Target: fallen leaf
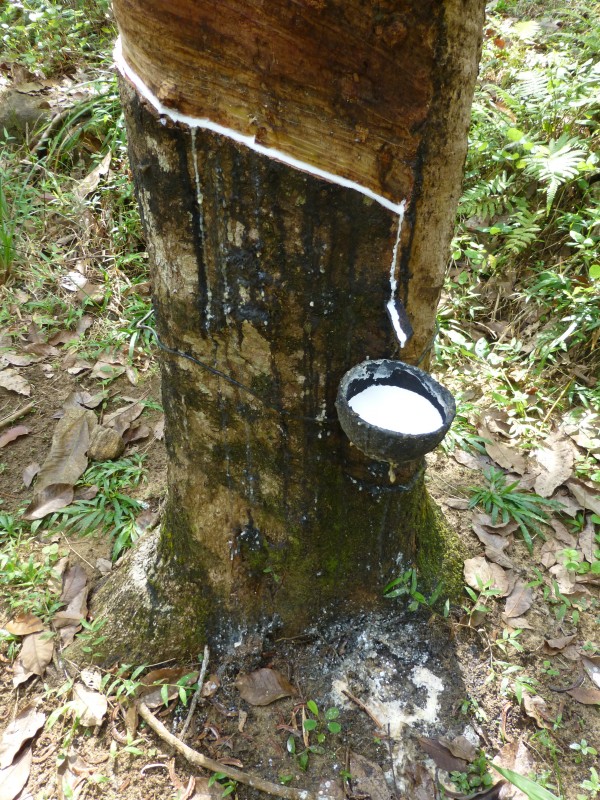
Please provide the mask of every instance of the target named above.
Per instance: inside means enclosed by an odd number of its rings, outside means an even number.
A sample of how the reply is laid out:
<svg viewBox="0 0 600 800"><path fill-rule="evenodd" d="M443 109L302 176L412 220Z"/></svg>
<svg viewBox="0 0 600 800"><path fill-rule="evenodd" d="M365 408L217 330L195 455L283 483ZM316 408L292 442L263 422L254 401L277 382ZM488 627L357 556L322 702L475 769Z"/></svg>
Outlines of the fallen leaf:
<svg viewBox="0 0 600 800"><path fill-rule="evenodd" d="M512 570L514 566L513 562L507 557L503 551L493 547L485 547L485 555L488 560L506 569Z"/></svg>
<svg viewBox="0 0 600 800"><path fill-rule="evenodd" d="M535 763L522 740L518 740L509 743L503 746L491 763L505 769L509 769L517 773L526 775L535 772ZM500 794L501 800L532 800L532 798L517 789L513 784L502 782L504 785L503 790Z"/></svg>
<svg viewBox="0 0 600 800"><path fill-rule="evenodd" d="M455 447L455 448L452 454L453 458L460 464L474 471L481 472L489 465L489 460L480 455L475 455Z"/></svg>
<svg viewBox="0 0 600 800"><path fill-rule="evenodd" d="M93 690L99 690L102 682L102 674L98 669L92 668L83 668L81 671L79 676L84 685Z"/></svg>
<svg viewBox="0 0 600 800"><path fill-rule="evenodd" d="M11 352L4 352L1 357L2 361L13 366L21 367L30 365L39 362L40 357L32 354L23 354Z"/></svg>
<svg viewBox="0 0 600 800"><path fill-rule="evenodd" d="M144 406L140 403L135 402L126 407L119 409L111 414L104 417L103 424L106 427L114 428L121 437L126 430L130 427L131 423L139 417L144 410Z"/></svg>
<svg viewBox="0 0 600 800"><path fill-rule="evenodd" d="M44 629L44 625L41 619L30 613L23 613L11 620L4 626L6 631L7 631L13 635L23 636L42 631Z"/></svg>
<svg viewBox="0 0 600 800"><path fill-rule="evenodd" d="M549 498L559 486L566 482L571 476L573 471L574 457L573 449L568 438L559 433L552 435L546 439L543 446L531 453L531 459L537 465L534 489L537 494L545 498Z"/></svg>
<svg viewBox="0 0 600 800"><path fill-rule="evenodd" d="M416 761L411 761L406 765L401 776L404 780L405 785L403 795L404 800L432 800L438 793L432 777L426 767Z"/></svg>
<svg viewBox="0 0 600 800"><path fill-rule="evenodd" d="M485 517L478 515L473 519L472 526L473 530L476 535L483 544L496 550L504 550L509 546L510 540L493 529L482 521Z"/></svg>
<svg viewBox="0 0 600 800"><path fill-rule="evenodd" d="M520 629L533 629L533 625L524 617L509 617L508 618L506 614L502 614L502 619L506 626L512 628L513 630Z"/></svg>
<svg viewBox="0 0 600 800"><path fill-rule="evenodd" d="M32 633L24 638L19 658L25 670L39 676L43 675L47 665L51 662L54 650L54 644L52 639L47 632Z"/></svg>
<svg viewBox="0 0 600 800"><path fill-rule="evenodd" d="M60 280L60 286L70 292L75 292L84 287L87 282L87 277L77 270L71 270ZM49 341L51 344L55 344L56 342Z"/></svg>
<svg viewBox="0 0 600 800"><path fill-rule="evenodd" d="M207 698L214 696L220 686L220 680L216 674L212 674L204 683L202 687L201 694L202 697Z"/></svg>
<svg viewBox="0 0 600 800"><path fill-rule="evenodd" d="M41 489L52 484L75 484L78 479L87 467L88 460L86 455L92 430L97 424L96 416L93 411L77 407L69 407L57 424L49 453L38 476L37 487Z"/></svg>
<svg viewBox="0 0 600 800"><path fill-rule="evenodd" d="M556 564L558 562L559 558L558 554L564 549L564 546L553 539L550 539L543 543L540 552L540 561L544 567L549 568Z"/></svg>
<svg viewBox="0 0 600 800"><path fill-rule="evenodd" d="M61 594L60 601L68 605L74 598L78 596L87 584L87 575L80 563L76 563L66 569L63 575Z"/></svg>
<svg viewBox="0 0 600 800"><path fill-rule="evenodd" d="M590 517L588 518L585 525L578 538L578 547L583 554L585 559L591 564L595 561L594 553L596 549L595 540L595 527Z"/></svg>
<svg viewBox="0 0 600 800"><path fill-rule="evenodd" d="M0 387L17 393L26 396L30 396L31 392L31 386L26 379L21 376L17 371L11 368L8 368L0 371Z"/></svg>
<svg viewBox="0 0 600 800"><path fill-rule="evenodd" d="M37 520L68 506L72 502L74 494L73 484L58 483L47 486L40 490L36 490L33 500L25 510L23 518L29 521Z"/></svg>
<svg viewBox="0 0 600 800"><path fill-rule="evenodd" d="M503 468L517 473L522 476L525 473L527 464L525 456L521 452L505 443L500 441L495 437L490 424L489 417L484 417L478 429L479 434L484 441L484 446L490 458Z"/></svg>
<svg viewBox="0 0 600 800"><path fill-rule="evenodd" d="M600 704L600 689L583 687L578 687L567 691L568 694L581 704L588 705L596 705Z"/></svg>
<svg viewBox="0 0 600 800"><path fill-rule="evenodd" d="M108 708L107 698L101 693L89 688L82 683L76 683L73 688L73 707L81 725L88 727L102 724Z"/></svg>
<svg viewBox="0 0 600 800"><path fill-rule="evenodd" d="M499 596L505 596L509 589L508 577L505 571L499 565L489 562L483 557L475 557L464 561L464 572L465 580L470 587L478 591L485 586L498 590Z"/></svg>
<svg viewBox="0 0 600 800"><path fill-rule="evenodd" d="M0 800L13 800L18 796L25 786L29 777L32 761L32 750L29 748L9 766L4 769L0 770Z"/></svg>
<svg viewBox="0 0 600 800"><path fill-rule="evenodd" d="M571 548L575 548L577 543L575 537L571 534L570 534L565 525L558 520L552 519L550 524L554 532L554 538L565 546Z"/></svg>
<svg viewBox="0 0 600 800"><path fill-rule="evenodd" d="M125 367L119 365L105 360L99 359L94 366L90 375L90 377L96 378L103 381L111 381L122 375L125 371Z"/></svg>
<svg viewBox="0 0 600 800"><path fill-rule="evenodd" d="M352 795L357 796L368 797L372 800L389 800L390 792L381 766L356 753L350 752L349 757L349 770L351 775ZM331 785L323 787L323 791L318 793L318 796L331 795ZM345 793L341 792L341 798L345 797Z"/></svg>
<svg viewBox="0 0 600 800"><path fill-rule="evenodd" d="M252 705L260 706L267 705L281 698L296 695L297 691L284 676L275 670L266 668L262 668L251 673L239 675L234 683L242 698Z"/></svg>
<svg viewBox="0 0 600 800"><path fill-rule="evenodd" d="M586 656L582 656L581 661L583 667L591 681L600 689L600 655L592 658Z"/></svg>
<svg viewBox="0 0 600 800"><path fill-rule="evenodd" d="M59 352L57 348L43 342L34 342L27 345L22 349L26 352L34 354L41 357L58 356Z"/></svg>
<svg viewBox="0 0 600 800"><path fill-rule="evenodd" d="M75 196L80 200L82 200L96 189L100 181L101 177L108 173L112 154L110 148L108 153L86 177L79 181L74 191Z"/></svg>
<svg viewBox="0 0 600 800"><path fill-rule="evenodd" d="M40 470L40 466L37 462L33 462L24 469L22 476L23 483L28 489L33 480Z"/></svg>
<svg viewBox="0 0 600 800"><path fill-rule="evenodd" d="M151 432L149 426L144 423L142 423L135 426L132 426L123 433L123 441L128 444L147 438Z"/></svg>
<svg viewBox="0 0 600 800"><path fill-rule="evenodd" d="M79 627L81 624L81 620L86 618L88 610L87 605L88 587L84 587L69 603L66 608L62 609L55 614L52 621L53 626L58 629L73 626Z"/></svg>
<svg viewBox="0 0 600 800"><path fill-rule="evenodd" d="M163 414L154 427L154 438L157 440L162 440L164 437L165 418Z"/></svg>
<svg viewBox="0 0 600 800"><path fill-rule="evenodd" d="M165 694L168 701L175 699L178 695L180 686L176 683L185 676L189 676L186 685L192 685L198 678L198 672L194 672L183 667L181 668L164 668L153 670L144 677L141 682L143 688L140 688L139 695L149 708L154 708L164 705L164 700Z"/></svg>
<svg viewBox="0 0 600 800"><path fill-rule="evenodd" d="M452 739L448 739L444 737L440 737L440 742L457 758L470 762L474 761L477 757L478 753L478 748L463 735L460 735Z"/></svg>
<svg viewBox="0 0 600 800"><path fill-rule="evenodd" d="M458 510L468 510L469 506L469 501L465 499L457 498L446 498L442 501L447 507L452 508Z"/></svg>
<svg viewBox="0 0 600 800"><path fill-rule="evenodd" d="M527 586L525 583L518 581L513 589L506 599L504 614L508 617L519 617L529 610L533 601L533 592L532 588Z"/></svg>
<svg viewBox="0 0 600 800"><path fill-rule="evenodd" d="M12 677L13 686L16 687L27 681L31 677L35 674L28 670L26 670L21 661L19 657L13 664L13 679Z"/></svg>
<svg viewBox="0 0 600 800"><path fill-rule="evenodd" d="M577 585L576 576L574 572L568 570L561 564L556 564L549 569L550 575L551 573L562 595L571 595L576 591Z"/></svg>
<svg viewBox="0 0 600 800"><path fill-rule="evenodd" d="M600 497L597 488L592 487L580 480L576 479L572 479L567 482L567 486L581 506L582 508L592 510L595 514L600 515Z"/></svg>
<svg viewBox="0 0 600 800"><path fill-rule="evenodd" d="M566 636L549 639L545 639L544 646L544 653L553 655L561 651L575 639L577 635L576 633Z"/></svg>
<svg viewBox="0 0 600 800"><path fill-rule="evenodd" d="M461 758L458 758L451 753L449 749L434 738L417 735L416 739L421 747L433 760L438 767L447 772L457 771L462 772L466 771L469 762Z"/></svg>
<svg viewBox="0 0 600 800"><path fill-rule="evenodd" d="M46 718L46 714L42 712L37 711L34 705L28 705L19 713L3 732L0 741L0 769L4 769L12 763L14 758L25 742L33 738L40 728L44 725Z"/></svg>
<svg viewBox="0 0 600 800"><path fill-rule="evenodd" d="M30 433L30 429L22 425L18 425L10 428L0 435L0 448L4 447L18 438L26 435Z"/></svg>
<svg viewBox="0 0 600 800"><path fill-rule="evenodd" d="M540 695L531 696L525 692L523 695L523 706L528 716L534 719L540 728L553 728L554 719L549 715L546 702Z"/></svg>

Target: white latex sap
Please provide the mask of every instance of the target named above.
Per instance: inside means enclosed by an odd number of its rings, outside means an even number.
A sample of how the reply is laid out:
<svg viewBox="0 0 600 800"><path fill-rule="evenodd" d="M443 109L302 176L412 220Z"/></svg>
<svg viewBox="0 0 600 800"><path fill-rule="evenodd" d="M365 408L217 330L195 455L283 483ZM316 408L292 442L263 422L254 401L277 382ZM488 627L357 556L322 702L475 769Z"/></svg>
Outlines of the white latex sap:
<svg viewBox="0 0 600 800"><path fill-rule="evenodd" d="M429 433L441 427L443 423L441 415L432 403L423 396L409 390L392 385L381 384L371 386L356 395L349 400L350 407L367 422L390 431L414 435Z"/></svg>

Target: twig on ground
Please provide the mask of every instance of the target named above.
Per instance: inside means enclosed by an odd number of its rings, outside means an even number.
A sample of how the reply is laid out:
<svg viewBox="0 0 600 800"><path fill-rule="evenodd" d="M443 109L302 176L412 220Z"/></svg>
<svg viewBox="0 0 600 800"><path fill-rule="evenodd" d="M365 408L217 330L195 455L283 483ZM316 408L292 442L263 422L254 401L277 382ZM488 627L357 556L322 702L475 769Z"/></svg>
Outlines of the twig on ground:
<svg viewBox="0 0 600 800"><path fill-rule="evenodd" d="M343 689L342 693L346 696L353 702L370 717L379 730L383 731L384 729L383 725L364 703L360 699L356 697L347 690Z"/></svg>
<svg viewBox="0 0 600 800"><path fill-rule="evenodd" d="M159 735L161 739L175 749L191 763L202 768L219 773L233 780L268 794L290 800L316 800L315 795L311 792L281 785L270 782L258 777L220 763L194 750L182 742L175 736L157 719L143 702L139 700L138 705L139 714L153 731Z"/></svg>
<svg viewBox="0 0 600 800"><path fill-rule="evenodd" d="M1 420L0 421L0 429L1 429L9 425L16 420L34 410L35 404L31 402Z"/></svg>
<svg viewBox="0 0 600 800"><path fill-rule="evenodd" d="M392 742L390 725L388 722L387 727L387 741L390 763L394 793L395 800L401 800L401 796L397 784L394 763Z"/></svg>
<svg viewBox="0 0 600 800"><path fill-rule="evenodd" d="M192 699L188 713L181 730L179 736L182 741L185 741L186 736L193 716L200 698L207 669L209 658L209 649L207 645L205 645L200 674L198 680L198 685Z"/></svg>

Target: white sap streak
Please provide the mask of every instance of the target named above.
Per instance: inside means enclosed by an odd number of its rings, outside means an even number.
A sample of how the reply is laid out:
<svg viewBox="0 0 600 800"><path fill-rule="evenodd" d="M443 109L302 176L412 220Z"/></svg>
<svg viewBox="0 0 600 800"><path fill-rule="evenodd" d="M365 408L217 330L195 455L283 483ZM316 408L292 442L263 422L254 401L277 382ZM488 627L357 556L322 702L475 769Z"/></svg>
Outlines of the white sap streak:
<svg viewBox="0 0 600 800"><path fill-rule="evenodd" d="M393 326L401 348L406 344L408 338L407 333L403 330L398 313L395 306L397 286L396 272L397 268L398 252L405 211L406 202L404 199L399 205L397 234L392 254L392 258L390 268L390 288L391 292L387 307Z"/></svg>
<svg viewBox="0 0 600 800"><path fill-rule="evenodd" d="M191 143L195 185L198 210L198 221L201 239L200 245L203 247L204 243L204 227L203 204L203 197L199 173L197 152L196 145L196 128L191 128ZM212 294L209 283L208 272L205 268L206 292L206 322L208 327L213 316L211 309Z"/></svg>
<svg viewBox="0 0 600 800"><path fill-rule="evenodd" d="M292 167L341 186L355 190L372 199L384 207L399 215L403 215L404 207L404 201L398 204L374 192L369 188L303 161L274 148L269 148L257 143L254 136L246 135L205 118L199 118L186 115L164 105L153 93L150 89L127 63L123 55L121 41L119 36L114 48L113 57L118 70L136 87L139 92L155 109L159 115L169 117L173 122L184 124L191 128L199 128L212 131L245 145L250 149L254 151Z"/></svg>
<svg viewBox="0 0 600 800"><path fill-rule="evenodd" d="M413 435L429 433L438 429L442 426L443 422L441 415L432 403L423 396L409 390L392 385L384 384L376 384L369 387L356 395L349 400L349 405L362 419L371 424L390 431Z"/></svg>

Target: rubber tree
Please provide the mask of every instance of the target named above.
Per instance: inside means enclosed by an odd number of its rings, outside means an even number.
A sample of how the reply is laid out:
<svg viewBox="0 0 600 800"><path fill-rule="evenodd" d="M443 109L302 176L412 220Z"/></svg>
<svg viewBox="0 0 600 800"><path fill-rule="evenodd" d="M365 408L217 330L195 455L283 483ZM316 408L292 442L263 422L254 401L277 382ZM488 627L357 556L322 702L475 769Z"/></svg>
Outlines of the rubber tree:
<svg viewBox="0 0 600 800"><path fill-rule="evenodd" d="M412 462L392 476L388 464L365 457L341 432L334 405L339 381L347 369L368 358L395 357L427 365L460 188L484 13L484 0L280 0L232 0L216 5L205 0L113 0L120 36L116 50L131 162L152 268L156 328L160 349L168 460L168 500L160 529L142 539L121 568L95 596L95 613L106 617L111 656L152 659L195 652L206 638L227 647L247 631L277 628L292 636L329 614L347 614L379 603L384 583L412 563L431 586L442 576L451 592L462 567L460 548L429 498L420 465ZM415 334L402 351L385 311L390 298L402 300Z"/></svg>

